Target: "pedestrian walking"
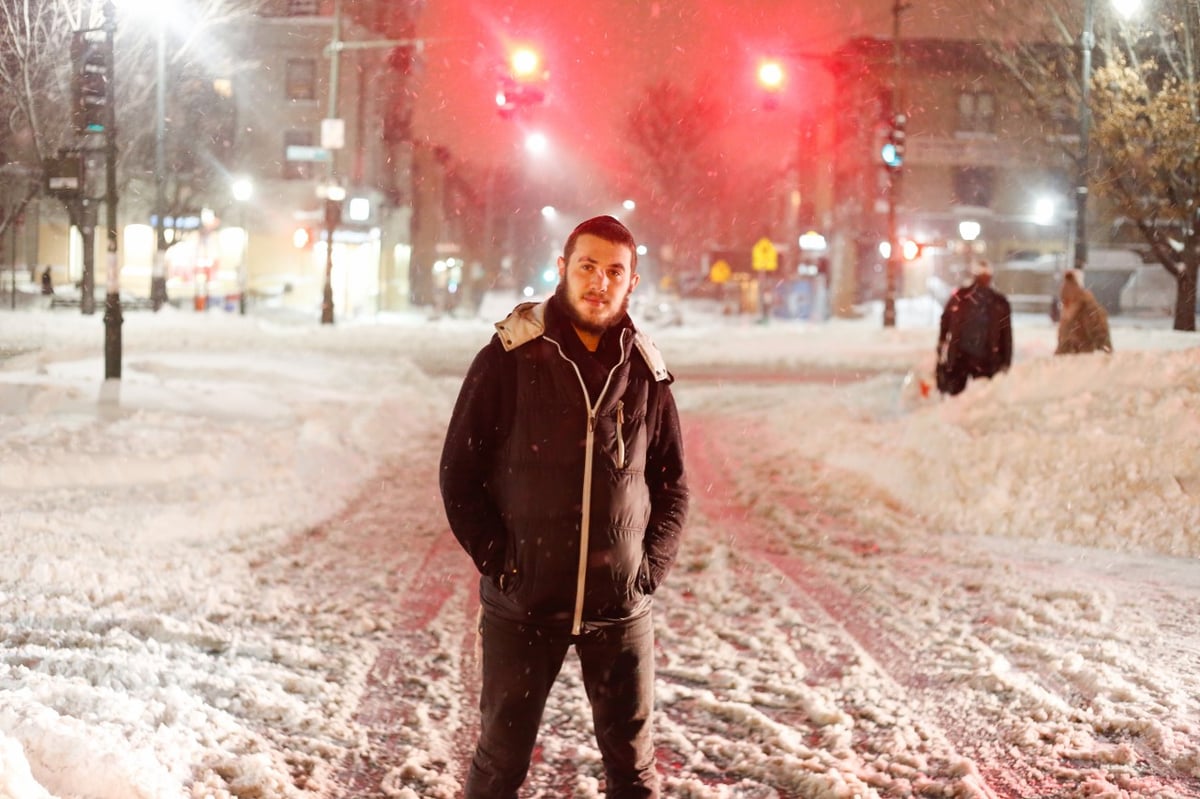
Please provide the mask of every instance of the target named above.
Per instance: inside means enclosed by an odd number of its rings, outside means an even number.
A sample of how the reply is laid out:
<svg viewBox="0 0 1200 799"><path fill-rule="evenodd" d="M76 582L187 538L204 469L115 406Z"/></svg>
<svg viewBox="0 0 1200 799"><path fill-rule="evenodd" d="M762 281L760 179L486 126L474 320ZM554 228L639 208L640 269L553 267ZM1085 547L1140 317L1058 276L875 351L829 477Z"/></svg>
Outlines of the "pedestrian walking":
<svg viewBox="0 0 1200 799"><path fill-rule="evenodd" d="M1064 275L1060 293L1061 303L1061 313L1059 321L1056 354L1086 353L1096 351L1113 352L1107 313L1091 291L1084 287L1076 270L1068 270Z"/></svg>
<svg viewBox="0 0 1200 799"><path fill-rule="evenodd" d="M546 700L571 646L576 649L611 799L659 797L652 729L654 690L654 638L650 599L676 559L688 503L680 426L669 373L658 350L627 316L629 296L639 282L635 238L619 220L603 215L583 222L571 233L557 262L560 283L551 299L519 304L469 367L446 433L439 482L451 530L480 572L481 726L465 787L465 799L515 799L528 771Z"/></svg>
<svg viewBox="0 0 1200 799"><path fill-rule="evenodd" d="M993 376L1010 368L1012 355L1011 309L1006 296L991 287L993 272L989 261L981 260L972 265L972 283L953 291L941 315L937 354L936 383L942 394L956 395L964 390L969 379Z"/></svg>

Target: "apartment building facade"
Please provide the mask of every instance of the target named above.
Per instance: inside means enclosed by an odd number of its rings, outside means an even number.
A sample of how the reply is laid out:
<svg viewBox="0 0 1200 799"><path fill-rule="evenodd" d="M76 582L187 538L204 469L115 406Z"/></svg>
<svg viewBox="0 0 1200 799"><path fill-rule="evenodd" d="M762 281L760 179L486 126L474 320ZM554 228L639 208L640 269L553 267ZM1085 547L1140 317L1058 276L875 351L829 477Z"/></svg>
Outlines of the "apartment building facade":
<svg viewBox="0 0 1200 799"><path fill-rule="evenodd" d="M409 270L413 239L414 163L435 172L441 167L430 146L416 144L409 123L412 101L409 79L420 45L411 38L416 4L395 4L372 0L263 0L256 13L209 32L182 76L179 69L164 72L168 95L165 130L169 151L187 151L192 159L217 165L211 176L178 190L171 157L164 178L147 162L128 169L121 186L119 208L120 289L124 299L148 297L154 261L156 216L165 209L167 294L173 303L211 307L214 300L227 307L243 293L250 303L319 312L329 263L337 318L409 306ZM56 283L80 281L83 242L58 200L45 196L37 205L37 229L29 260L54 265ZM182 80L198 87L223 119L213 122L207 106L191 129L176 110ZM330 243L327 210L331 186L342 200ZM435 204L425 222L436 231L441 214ZM131 111L118 107L118 131L135 126L123 121ZM171 187L166 205L158 198L161 179ZM118 139L118 147L131 148L131 139Z"/></svg>
<svg viewBox="0 0 1200 799"><path fill-rule="evenodd" d="M831 138L831 227L835 232L835 304L846 306L885 294L886 260L878 245L888 240L889 173L880 156L895 112L906 115L907 144L897 190L896 223L898 238L920 244L919 256L904 262L897 295L915 296L962 282L972 259L985 258L1001 268L996 281L1005 292L1020 294L1046 290L1056 271L1068 266L1073 243L1078 109L1065 109L1061 120L1038 119L1028 111L1012 79L989 58L986 43L927 39L902 41L898 60L891 40L859 39L845 43L830 59L836 86L831 114L836 132ZM1106 211L1093 199L1089 215L1092 246L1103 245L1108 229L1095 223Z"/></svg>

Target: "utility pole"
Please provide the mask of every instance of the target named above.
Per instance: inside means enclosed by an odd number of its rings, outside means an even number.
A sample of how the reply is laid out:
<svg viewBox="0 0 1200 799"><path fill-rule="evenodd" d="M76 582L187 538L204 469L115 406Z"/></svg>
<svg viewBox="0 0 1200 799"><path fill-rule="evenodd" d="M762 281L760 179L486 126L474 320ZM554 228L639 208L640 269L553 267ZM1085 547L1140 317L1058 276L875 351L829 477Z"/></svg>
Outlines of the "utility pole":
<svg viewBox="0 0 1200 799"><path fill-rule="evenodd" d="M105 379L121 379L122 339L121 327L123 322L119 291L118 237L116 173L115 93L113 45L116 29L116 14L113 0L107 0L104 5L108 91L105 112L106 192L107 240L107 289L105 309Z"/></svg>
<svg viewBox="0 0 1200 799"><path fill-rule="evenodd" d="M897 226L897 207L900 202L903 152L901 150L894 165L888 165L888 202L887 219L889 250L886 264L885 277L886 282L883 317L883 326L887 328L896 326L896 296L898 289L902 257ZM891 70L891 122L893 138L898 130L902 131L907 116L901 109L900 75L902 62L901 33L901 14L909 7L900 0L894 0L892 11L893 17L893 46Z"/></svg>
<svg viewBox="0 0 1200 799"><path fill-rule="evenodd" d="M1092 52L1094 45L1094 0L1085 0L1084 23L1081 39L1081 95L1079 115L1079 146L1076 197L1075 243L1073 262L1074 269L1083 270L1086 266L1088 258L1087 225L1087 214L1090 173L1090 127L1091 123L1090 100L1090 86L1092 66Z"/></svg>
<svg viewBox="0 0 1200 799"><path fill-rule="evenodd" d="M166 209L165 193L166 169L165 145L166 93L165 77L166 67L165 14L159 14L156 47L155 199L154 213L155 251L153 260L150 297L153 310L158 311L168 300L166 285L166 254L168 247L164 228Z"/></svg>
<svg viewBox="0 0 1200 799"><path fill-rule="evenodd" d="M323 141L321 145L330 151L330 166L325 196L326 260L321 319L321 324L334 324L334 306L332 282L334 236L341 219L341 210L344 194L338 184L337 157L342 141ZM340 71L342 0L335 0L333 22L327 120L326 125L331 128L338 124L338 98ZM323 138L337 138L331 133L323 130Z"/></svg>

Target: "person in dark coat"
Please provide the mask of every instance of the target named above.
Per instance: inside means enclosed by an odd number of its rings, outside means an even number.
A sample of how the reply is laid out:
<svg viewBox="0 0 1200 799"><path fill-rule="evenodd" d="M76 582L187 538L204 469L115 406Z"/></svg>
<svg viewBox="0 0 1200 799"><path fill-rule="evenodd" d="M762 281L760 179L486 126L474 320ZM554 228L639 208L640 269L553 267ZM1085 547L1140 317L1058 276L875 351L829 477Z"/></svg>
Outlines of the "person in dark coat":
<svg viewBox="0 0 1200 799"><path fill-rule="evenodd" d="M956 395L964 390L969 379L992 376L1010 367L1012 355L1011 307L1006 297L991 287L992 269L986 259L976 263L972 269L973 279L971 283L954 291L942 313L938 340L937 385L942 394Z"/></svg>
<svg viewBox="0 0 1200 799"><path fill-rule="evenodd" d="M545 703L570 647L576 648L611 799L659 797L651 721L654 697L654 640L650 600L675 561L689 500L679 419L670 386L673 380L653 342L635 327L627 313L629 295L638 283L636 245L630 231L612 216L586 220L571 233L558 260L559 284L551 299L518 305L470 365L449 424L441 458L440 487L451 530L480 573L481 729L464 788L466 799L514 799L527 774Z"/></svg>
<svg viewBox="0 0 1200 799"><path fill-rule="evenodd" d="M1099 351L1112 353L1113 349L1111 341L1107 312L1091 292L1083 286L1076 270L1069 270L1064 275L1061 291L1061 313L1058 326L1056 354L1072 354Z"/></svg>

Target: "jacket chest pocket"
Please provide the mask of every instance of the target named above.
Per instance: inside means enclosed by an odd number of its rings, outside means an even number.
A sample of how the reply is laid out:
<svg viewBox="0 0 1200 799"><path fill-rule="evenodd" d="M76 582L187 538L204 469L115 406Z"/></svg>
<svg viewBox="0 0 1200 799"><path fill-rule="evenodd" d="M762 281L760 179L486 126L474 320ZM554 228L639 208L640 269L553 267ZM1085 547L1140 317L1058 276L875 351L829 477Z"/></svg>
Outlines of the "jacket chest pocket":
<svg viewBox="0 0 1200 799"><path fill-rule="evenodd" d="M614 458L617 469L624 470L633 467L639 467L644 459L645 449L645 420L644 411L633 412L632 406L627 406L624 400L618 400L613 412L614 430Z"/></svg>

